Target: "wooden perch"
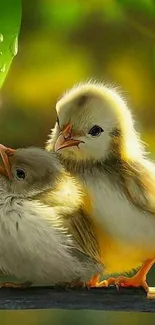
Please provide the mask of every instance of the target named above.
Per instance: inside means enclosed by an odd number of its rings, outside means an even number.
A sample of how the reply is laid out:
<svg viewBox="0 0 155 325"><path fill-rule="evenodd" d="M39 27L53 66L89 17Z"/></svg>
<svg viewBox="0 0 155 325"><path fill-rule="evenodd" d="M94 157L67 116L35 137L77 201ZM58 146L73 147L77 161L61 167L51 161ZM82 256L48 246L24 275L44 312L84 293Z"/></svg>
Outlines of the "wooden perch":
<svg viewBox="0 0 155 325"><path fill-rule="evenodd" d="M16 289L4 288L0 289L0 309L6 310L41 309L63 309L74 310L87 309L96 310L119 311L149 312L155 312L155 299L149 299L155 297L155 288L150 288L150 292L154 292L154 294L150 294L146 295L144 291L140 289L128 288L121 288L119 293L115 287L107 288L95 288L90 290L84 289L69 289L67 290L59 288L47 287L33 287L26 289Z"/></svg>

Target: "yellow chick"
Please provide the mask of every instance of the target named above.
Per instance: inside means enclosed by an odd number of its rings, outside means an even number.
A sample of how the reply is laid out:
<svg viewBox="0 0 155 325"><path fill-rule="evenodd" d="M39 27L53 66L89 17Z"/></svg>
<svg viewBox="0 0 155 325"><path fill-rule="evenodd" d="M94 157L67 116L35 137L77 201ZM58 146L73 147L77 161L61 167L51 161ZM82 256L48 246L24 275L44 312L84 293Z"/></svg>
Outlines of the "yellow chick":
<svg viewBox="0 0 155 325"><path fill-rule="evenodd" d="M110 284L115 284L123 286L143 286L146 291L148 287L146 280L147 273L155 261L155 166L146 157L145 151L139 136L135 131L133 118L129 109L125 101L116 91L101 84L88 82L84 84L80 84L69 91L58 101L56 106L57 116L57 121L48 141L47 150L52 150L56 151L67 171L80 183L87 198L87 202L84 206L84 212L87 213L95 231L99 246L101 262L105 265L107 273L121 273L128 272L141 266L138 272L131 278L121 276L117 278L110 278L106 281L98 282L100 277L96 277L92 285L99 286L107 286Z"/></svg>

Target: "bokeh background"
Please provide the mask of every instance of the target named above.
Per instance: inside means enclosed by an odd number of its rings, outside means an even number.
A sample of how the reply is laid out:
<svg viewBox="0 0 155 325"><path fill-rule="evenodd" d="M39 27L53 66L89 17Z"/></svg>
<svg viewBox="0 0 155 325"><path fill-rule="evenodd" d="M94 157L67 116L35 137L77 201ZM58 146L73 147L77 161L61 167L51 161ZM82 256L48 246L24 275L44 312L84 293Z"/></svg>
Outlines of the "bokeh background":
<svg viewBox="0 0 155 325"><path fill-rule="evenodd" d="M123 95L128 101L138 122L137 127L142 133L142 137L149 145L149 150L155 154L155 67L155 0L149 0L50 0L36 0L30 1L24 0L18 54L14 59L1 91L0 100L0 132L1 142L14 147L33 145L43 146L49 132L55 121L55 103L61 94L76 83L87 79L94 78L104 82L108 85L118 86Z"/></svg>
<svg viewBox="0 0 155 325"><path fill-rule="evenodd" d="M0 93L0 137L3 144L16 148L30 145L43 146L51 129L55 122L55 103L62 93L79 81L85 81L91 78L101 80L108 85L116 86L122 94L128 101L137 121L137 128L141 132L143 140L148 143L148 149L151 153L151 157L155 157L155 30L155 0L149 0L35 0L31 1L23 0L22 5L22 21L19 42L18 54L13 61ZM0 319L3 324L66 324L102 324L125 324L141 325L146 324L153 325L155 321L155 316L146 314L90 312L86 311L81 312L59 311L42 311L22 312L0 312ZM155 286L155 272L153 269L149 275L149 283Z"/></svg>

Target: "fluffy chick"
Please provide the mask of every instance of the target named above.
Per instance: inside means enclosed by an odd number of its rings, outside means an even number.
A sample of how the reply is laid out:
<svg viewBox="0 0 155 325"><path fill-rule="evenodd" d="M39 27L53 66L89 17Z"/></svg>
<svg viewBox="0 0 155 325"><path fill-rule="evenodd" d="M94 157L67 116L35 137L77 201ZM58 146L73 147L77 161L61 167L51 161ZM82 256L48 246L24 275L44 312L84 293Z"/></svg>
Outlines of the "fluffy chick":
<svg viewBox="0 0 155 325"><path fill-rule="evenodd" d="M76 281L86 281L95 273L99 271L100 267L97 263L84 253L82 249L76 240L68 234L68 230L64 226L63 217L71 213L71 209L63 210L63 207L55 209L40 202L36 196L44 192L51 191L54 187L59 178L62 169L54 154L49 153L42 149L36 148L32 148L12 150L0 145L0 152L3 163L0 167L0 257L0 269L7 275L15 276L19 280L26 281L36 284L44 284L48 283L52 284ZM17 286L6 283L0 286Z"/></svg>
<svg viewBox="0 0 155 325"><path fill-rule="evenodd" d="M77 86L70 90L58 101L56 106L57 116L57 122L50 136L47 146L47 150L55 150L59 156L67 171L79 181L88 198L89 204L84 209L92 223L95 230L100 251L100 258L104 264L108 273L120 273L128 272L142 265L142 267L134 277L130 278L123 277L115 278L111 278L99 284L96 282L97 286L107 285L115 283L125 286L143 286L147 291L146 274L154 263L155 255L155 166L146 157L145 150L139 137L135 130L133 117L125 101L116 91L101 84L93 83L85 83Z"/></svg>

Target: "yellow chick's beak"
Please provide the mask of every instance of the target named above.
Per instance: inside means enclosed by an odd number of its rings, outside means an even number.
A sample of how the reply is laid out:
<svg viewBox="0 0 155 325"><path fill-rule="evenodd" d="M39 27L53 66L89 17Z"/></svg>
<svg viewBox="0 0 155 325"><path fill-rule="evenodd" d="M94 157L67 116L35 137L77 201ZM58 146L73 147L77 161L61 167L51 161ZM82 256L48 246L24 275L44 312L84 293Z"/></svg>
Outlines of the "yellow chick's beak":
<svg viewBox="0 0 155 325"><path fill-rule="evenodd" d="M58 151L65 148L76 146L78 147L80 143L84 143L84 141L73 139L72 134L72 128L69 123L68 125L67 123L67 125L64 130L60 132L55 144L55 151Z"/></svg>
<svg viewBox="0 0 155 325"><path fill-rule="evenodd" d="M9 159L9 155L13 154L15 151L16 150L12 149L6 147L1 144L0 145L0 153L4 166L0 165L0 174L1 174L9 178L10 180L11 178L11 168Z"/></svg>

